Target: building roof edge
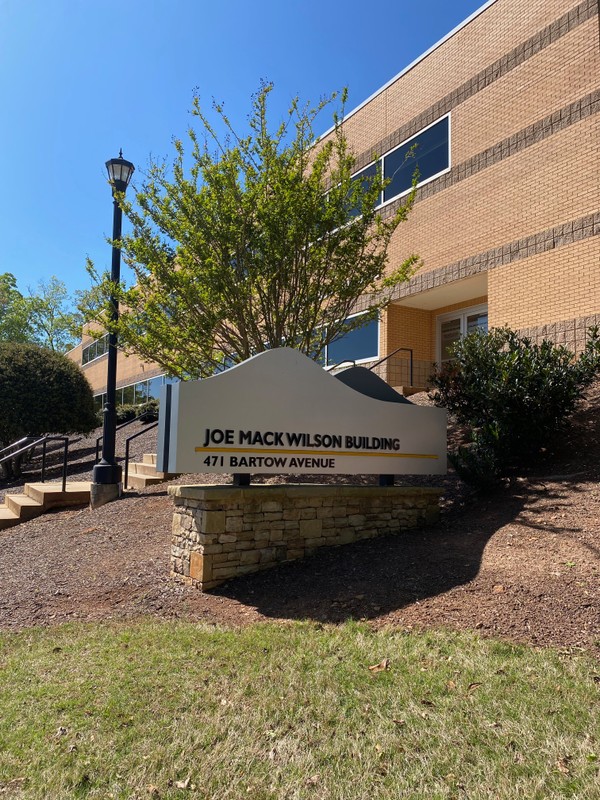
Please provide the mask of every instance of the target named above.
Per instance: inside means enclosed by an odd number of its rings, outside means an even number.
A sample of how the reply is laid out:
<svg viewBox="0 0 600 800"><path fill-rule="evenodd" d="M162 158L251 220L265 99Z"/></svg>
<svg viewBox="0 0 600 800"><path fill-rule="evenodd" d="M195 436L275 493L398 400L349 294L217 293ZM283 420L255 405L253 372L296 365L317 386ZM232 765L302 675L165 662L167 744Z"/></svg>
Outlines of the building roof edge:
<svg viewBox="0 0 600 800"><path fill-rule="evenodd" d="M342 123L346 121L394 83L402 77L434 51L477 17L489 7L494 4L498 0L488 0L482 6L477 9L450 31L419 56L353 109L344 116ZM317 138L318 141L331 133L336 127L332 126Z"/></svg>

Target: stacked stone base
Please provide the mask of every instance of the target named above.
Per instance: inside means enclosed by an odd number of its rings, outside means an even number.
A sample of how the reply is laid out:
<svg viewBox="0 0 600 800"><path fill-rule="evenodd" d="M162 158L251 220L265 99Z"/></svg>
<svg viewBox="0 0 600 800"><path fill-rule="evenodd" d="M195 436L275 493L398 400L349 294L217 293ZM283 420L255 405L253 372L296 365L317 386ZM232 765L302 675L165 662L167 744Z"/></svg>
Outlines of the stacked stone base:
<svg viewBox="0 0 600 800"><path fill-rule="evenodd" d="M405 487L302 485L258 486L172 486L169 491L175 503L171 553L171 576L203 590L213 588L229 579L307 556L320 547L341 545L407 529L435 521L438 517L441 489Z"/></svg>

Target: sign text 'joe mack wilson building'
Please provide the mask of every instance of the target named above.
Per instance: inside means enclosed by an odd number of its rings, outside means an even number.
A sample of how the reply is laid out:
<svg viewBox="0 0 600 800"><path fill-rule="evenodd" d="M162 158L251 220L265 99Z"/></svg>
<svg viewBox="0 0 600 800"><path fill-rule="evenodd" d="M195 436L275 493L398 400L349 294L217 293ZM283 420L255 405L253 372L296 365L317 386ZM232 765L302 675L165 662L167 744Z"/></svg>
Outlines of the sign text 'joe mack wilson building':
<svg viewBox="0 0 600 800"><path fill-rule="evenodd" d="M420 176L414 209L391 240L389 269L393 270L411 253L419 253L424 265L407 283L400 286L380 318L330 345L325 357L329 366L348 358L366 365L394 353L376 369L389 385L426 387L433 363L447 360L452 343L469 331L507 325L538 341L545 337L579 352L584 347L587 327L600 323L600 151L598 144L598 114L600 107L599 1L595 0L491 0L346 116L343 129L357 158L357 178L379 168L392 180L380 197L381 215L391 214L410 187L414 162L402 168L406 151L415 145ZM140 402L157 394L165 380L158 365L142 363L136 356L119 357L117 402ZM69 356L82 365L101 406L106 381L106 342L86 336Z"/></svg>

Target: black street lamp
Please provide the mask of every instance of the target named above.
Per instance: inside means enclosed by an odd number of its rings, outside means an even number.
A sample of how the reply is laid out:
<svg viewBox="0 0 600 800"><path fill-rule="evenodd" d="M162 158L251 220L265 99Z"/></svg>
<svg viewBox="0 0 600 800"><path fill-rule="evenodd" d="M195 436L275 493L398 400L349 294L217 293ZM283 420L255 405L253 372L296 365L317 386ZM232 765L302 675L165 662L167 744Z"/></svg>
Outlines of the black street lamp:
<svg viewBox="0 0 600 800"><path fill-rule="evenodd" d="M117 334L113 331L108 334L108 350L106 396L103 419L102 457L100 462L94 466L92 475L91 498L91 507L97 507L117 498L121 492L122 469L115 458L116 422L116 379L117 357ZM120 261L121 257L120 246L122 223L122 211L117 198L117 193L125 193L135 168L133 164L123 158L121 149L118 157L106 162L113 198L113 219L111 281L114 286L120 282ZM110 299L110 319L113 326L118 320L119 312L117 299L113 294Z"/></svg>

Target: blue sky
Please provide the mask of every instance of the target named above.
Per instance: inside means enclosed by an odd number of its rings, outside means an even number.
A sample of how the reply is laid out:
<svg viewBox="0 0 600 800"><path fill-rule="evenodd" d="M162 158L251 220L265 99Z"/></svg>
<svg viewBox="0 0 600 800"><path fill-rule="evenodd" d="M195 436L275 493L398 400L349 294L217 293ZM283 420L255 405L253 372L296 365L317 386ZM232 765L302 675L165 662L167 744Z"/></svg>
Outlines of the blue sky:
<svg viewBox="0 0 600 800"><path fill-rule="evenodd" d="M211 0L0 0L0 95L3 113L0 128L0 159L3 190L0 195L0 272L13 272L22 292L54 274L66 283L69 292L90 287L84 263L89 255L101 270L110 267L110 248L105 239L112 229L112 204L103 163L123 149L123 156L135 163L138 178L152 157L170 157L172 136L183 137L191 121L189 111L195 88L208 109L213 97L223 102L230 119L243 125L249 110L250 98L263 78L275 83L271 106L277 121L294 94L311 101L347 85L349 92L348 110L359 104L483 4L483 0L403 0L375 5L356 0ZM325 116L317 134L330 126L331 118Z"/></svg>

